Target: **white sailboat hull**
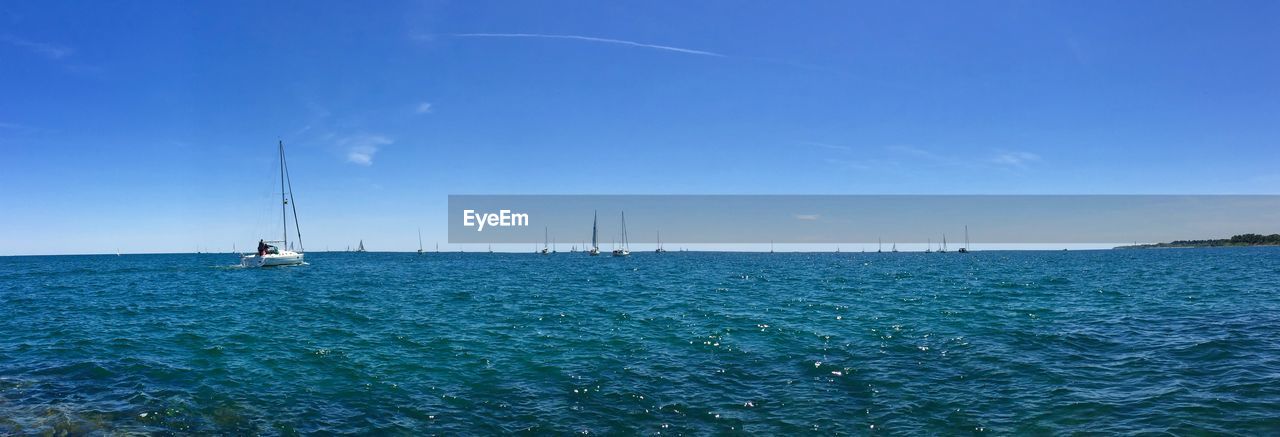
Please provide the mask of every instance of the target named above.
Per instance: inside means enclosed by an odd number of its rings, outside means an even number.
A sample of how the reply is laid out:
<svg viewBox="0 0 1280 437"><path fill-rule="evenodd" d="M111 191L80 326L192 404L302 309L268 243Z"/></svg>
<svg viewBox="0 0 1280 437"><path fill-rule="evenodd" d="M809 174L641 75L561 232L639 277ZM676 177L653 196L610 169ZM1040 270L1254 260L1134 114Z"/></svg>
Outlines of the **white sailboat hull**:
<svg viewBox="0 0 1280 437"><path fill-rule="evenodd" d="M286 250L276 254L256 255L242 255L241 262L242 267L270 267L279 266L300 265L304 263L304 254Z"/></svg>

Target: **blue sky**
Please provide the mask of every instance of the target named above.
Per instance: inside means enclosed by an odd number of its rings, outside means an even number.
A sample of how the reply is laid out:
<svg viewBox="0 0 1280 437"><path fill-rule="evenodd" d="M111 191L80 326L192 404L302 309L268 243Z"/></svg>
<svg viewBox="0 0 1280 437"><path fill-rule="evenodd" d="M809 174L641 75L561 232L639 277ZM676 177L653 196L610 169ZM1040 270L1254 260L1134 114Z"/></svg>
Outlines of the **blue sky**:
<svg viewBox="0 0 1280 437"><path fill-rule="evenodd" d="M308 249L340 248L361 239L377 250L412 250L419 225L430 242L444 239L447 194L801 193L805 194L1276 193L1280 182L1280 5L1274 2L917 2L902 4L727 2L384 2L375 7L339 2L95 3L4 2L0 12L0 254L222 250L276 232L274 143L285 140Z"/></svg>

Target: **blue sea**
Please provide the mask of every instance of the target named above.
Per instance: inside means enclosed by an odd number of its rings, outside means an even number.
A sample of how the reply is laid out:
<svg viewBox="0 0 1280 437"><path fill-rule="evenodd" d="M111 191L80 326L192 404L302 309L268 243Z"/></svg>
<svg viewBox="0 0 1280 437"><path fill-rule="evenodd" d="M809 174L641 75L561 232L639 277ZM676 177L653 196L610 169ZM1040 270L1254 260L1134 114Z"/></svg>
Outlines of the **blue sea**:
<svg viewBox="0 0 1280 437"><path fill-rule="evenodd" d="M285 435L318 433L477 434L970 434L1134 433L1280 435L1280 250L1264 248L1221 249L938 253L638 253L627 259L573 254L308 253L309 266L241 270L231 254L0 257L0 434L61 433L209 433Z"/></svg>

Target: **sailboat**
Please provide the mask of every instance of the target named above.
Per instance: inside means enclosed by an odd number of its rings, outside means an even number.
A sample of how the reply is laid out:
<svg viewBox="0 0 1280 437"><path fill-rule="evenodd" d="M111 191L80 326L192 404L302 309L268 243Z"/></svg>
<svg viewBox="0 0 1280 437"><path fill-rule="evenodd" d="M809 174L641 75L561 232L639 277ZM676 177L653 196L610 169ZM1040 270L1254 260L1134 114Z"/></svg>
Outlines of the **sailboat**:
<svg viewBox="0 0 1280 437"><path fill-rule="evenodd" d="M926 247L925 253L932 253L932 247L931 238L926 241L928 241Z"/></svg>
<svg viewBox="0 0 1280 437"><path fill-rule="evenodd" d="M598 256L600 253L598 242L598 211L593 214L592 242L591 247L589 251L589 256Z"/></svg>
<svg viewBox="0 0 1280 437"><path fill-rule="evenodd" d="M896 248L896 242L892 244L891 252L893 253L897 253L898 252Z"/></svg>
<svg viewBox="0 0 1280 437"><path fill-rule="evenodd" d="M655 251L655 253L665 253L666 251L663 246L661 240L660 231L661 230L657 231L657 247Z"/></svg>
<svg viewBox="0 0 1280 437"><path fill-rule="evenodd" d="M291 188L291 179L288 172L283 144L282 140L278 144L278 151L280 162L282 221L284 231L282 240L274 241L260 241L258 253L241 255L241 265L245 267L259 267L297 265L304 264L304 255L302 251L300 229L296 212L296 205L293 201L293 194ZM291 206L300 250L296 252L290 249L288 242L288 214ZM270 243L280 243L279 248Z"/></svg>
<svg viewBox="0 0 1280 437"><path fill-rule="evenodd" d="M545 226L544 228L544 245L542 249L538 252L546 256L549 252L548 241L549 231Z"/></svg>
<svg viewBox="0 0 1280 437"><path fill-rule="evenodd" d="M879 237L878 240L877 253L882 253L882 241Z"/></svg>
<svg viewBox="0 0 1280 437"><path fill-rule="evenodd" d="M621 218L622 234L622 246L613 250L612 255L616 257L630 256L629 246L629 242L626 229L625 220L625 212L622 212Z"/></svg>
<svg viewBox="0 0 1280 437"><path fill-rule="evenodd" d="M939 253L946 253L947 251L946 241L945 234L943 234L942 241L939 251Z"/></svg>
<svg viewBox="0 0 1280 437"><path fill-rule="evenodd" d="M363 242L364 241L360 240L356 250L356 252L366 252L366 250L364 246L363 247Z"/></svg>
<svg viewBox="0 0 1280 437"><path fill-rule="evenodd" d="M968 253L969 251L968 247L969 245L969 241L967 225L965 227L965 242L964 247L960 248L957 253Z"/></svg>
<svg viewBox="0 0 1280 437"><path fill-rule="evenodd" d="M421 233L421 229L419 227L418 229L419 248L417 251L418 256L423 254L423 249Z"/></svg>
<svg viewBox="0 0 1280 437"><path fill-rule="evenodd" d="M771 240L770 245L770 249L769 253L774 253L774 244L773 240Z"/></svg>
<svg viewBox="0 0 1280 437"><path fill-rule="evenodd" d="M493 253L492 246L493 245L489 244L488 249L488 253Z"/></svg>

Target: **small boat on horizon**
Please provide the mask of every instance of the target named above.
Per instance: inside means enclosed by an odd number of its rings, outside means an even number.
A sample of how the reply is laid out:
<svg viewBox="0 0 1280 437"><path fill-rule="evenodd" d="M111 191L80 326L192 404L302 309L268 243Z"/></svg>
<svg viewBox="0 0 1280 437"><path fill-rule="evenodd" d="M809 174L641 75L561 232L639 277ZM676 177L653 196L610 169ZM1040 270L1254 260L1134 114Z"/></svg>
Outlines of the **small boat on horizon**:
<svg viewBox="0 0 1280 437"><path fill-rule="evenodd" d="M417 251L418 256L423 254L423 247L420 226L418 229L418 233L419 247Z"/></svg>
<svg viewBox="0 0 1280 437"><path fill-rule="evenodd" d="M600 253L598 241L598 211L593 213L593 223L592 232L591 247L588 252L590 256L598 256Z"/></svg>
<svg viewBox="0 0 1280 437"><path fill-rule="evenodd" d="M655 253L665 253L666 251L663 246L662 243L661 238L660 231L661 230L657 231L657 248L655 249Z"/></svg>
<svg viewBox="0 0 1280 437"><path fill-rule="evenodd" d="M965 228L965 240L964 247L960 248L957 253L969 253L969 239L967 225L963 228Z"/></svg>
<svg viewBox="0 0 1280 437"><path fill-rule="evenodd" d="M631 252L629 250L629 244L625 221L625 211L623 211L621 215L622 241L622 246L615 248L612 252L612 256L621 257L629 256Z"/></svg>

